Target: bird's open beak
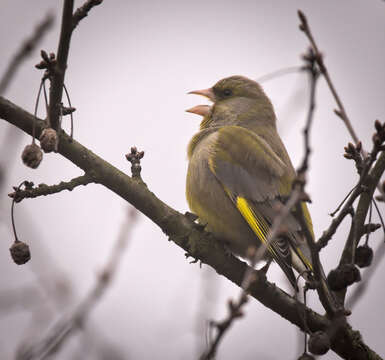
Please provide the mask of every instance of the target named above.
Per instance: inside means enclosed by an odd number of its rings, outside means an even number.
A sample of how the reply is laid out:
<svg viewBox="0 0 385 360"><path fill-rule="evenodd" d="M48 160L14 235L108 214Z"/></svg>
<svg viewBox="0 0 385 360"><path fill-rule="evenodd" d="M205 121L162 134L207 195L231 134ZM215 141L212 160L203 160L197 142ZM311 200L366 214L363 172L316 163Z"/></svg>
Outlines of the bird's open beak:
<svg viewBox="0 0 385 360"><path fill-rule="evenodd" d="M204 117L205 116L209 114L210 110L211 107L208 105L198 105L186 110L186 112L188 112L196 114Z"/></svg>
<svg viewBox="0 0 385 360"><path fill-rule="evenodd" d="M215 95L212 88L208 88L208 89L197 90L188 92L188 94L192 94L201 95L205 97L214 102L215 102Z"/></svg>

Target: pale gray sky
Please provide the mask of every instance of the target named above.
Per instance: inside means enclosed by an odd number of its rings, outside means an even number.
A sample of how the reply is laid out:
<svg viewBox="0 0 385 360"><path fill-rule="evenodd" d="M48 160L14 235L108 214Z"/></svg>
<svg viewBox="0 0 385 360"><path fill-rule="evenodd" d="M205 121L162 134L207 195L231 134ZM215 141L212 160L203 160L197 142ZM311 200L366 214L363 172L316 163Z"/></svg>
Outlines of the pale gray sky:
<svg viewBox="0 0 385 360"><path fill-rule="evenodd" d="M130 167L124 156L133 144L145 152L142 175L151 190L165 202L182 212L188 210L184 194L187 142L198 128L199 118L183 111L200 103L202 99L186 95L187 91L208 87L223 77L235 74L256 78L283 67L301 64L300 56L308 46L306 38L298 29L297 8L306 13L329 70L353 123L365 146L369 147L375 118L384 121L385 3L379 0L298 1L145 1L106 1L83 20L73 35L66 79L75 108L75 138L111 163L128 172ZM53 272L63 271L71 282L77 295L84 295L91 286L97 272L104 263L124 217L125 205L121 199L100 186L92 185L56 195L23 202L15 207L19 237L31 245L33 257L29 265L18 267L9 260L8 249L12 241L7 192L24 179L51 184L80 175L81 171L59 156L49 153L37 170L27 169L17 157L7 173L7 184L1 197L0 251L1 291L37 282L32 270L39 268L48 276ZM160 229L143 216L140 220L115 282L91 316L93 326L133 359L195 359L196 344L195 323L202 296L202 276L209 275L196 264L190 265L185 259L183 251L167 240ZM308 188L314 203L310 207L316 234L320 235L330 222L329 214L356 182L354 164L342 158L343 148L350 139L344 125L333 113L335 104L323 80L319 84L312 140L313 151ZM247 316L235 324L222 343L217 359L296 359L297 337L295 329L281 318L255 301L251 301L246 308ZM3 0L0 15L1 72L19 44L48 10L54 10L58 21L39 48L56 52L61 3L43 0ZM296 74L268 82L263 86L275 106L282 136L295 165L299 164L303 149L301 133L308 101L307 80L304 75ZM385 267L383 263L379 268L370 288L354 311L349 320L378 353L384 353L383 274ZM5 96L32 112L41 74L32 66L40 60L36 51L19 72ZM11 358L18 340L27 335L31 314L27 311L4 313L0 310L0 358ZM214 309L213 318L220 319L225 315L227 298L238 293L238 289L225 279L213 274L218 290L216 299L209 305ZM336 266L346 235L347 220L330 246L321 254L327 271ZM273 265L267 277L288 289L278 267ZM76 348L75 340L57 358L68 358ZM379 230L370 240L374 247L380 243L382 234ZM0 141L4 141L7 124L0 122ZM31 140L26 135L20 143L20 151ZM331 352L322 359L336 359ZM8 154L0 154L0 161Z"/></svg>

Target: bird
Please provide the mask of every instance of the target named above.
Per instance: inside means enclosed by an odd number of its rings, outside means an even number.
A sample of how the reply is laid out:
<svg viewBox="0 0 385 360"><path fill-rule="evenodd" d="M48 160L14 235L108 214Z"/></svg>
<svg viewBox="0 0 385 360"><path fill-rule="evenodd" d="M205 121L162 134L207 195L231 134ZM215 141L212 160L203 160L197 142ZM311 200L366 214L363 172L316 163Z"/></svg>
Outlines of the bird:
<svg viewBox="0 0 385 360"><path fill-rule="evenodd" d="M267 263L267 269L272 259L279 265L292 285L297 290L297 281L292 268L300 274L311 273L312 267L310 250L304 237L300 223L292 211L283 222L284 232L268 244L267 239L274 220L290 194L296 173L286 149L277 131L275 113L271 102L257 81L238 75L221 79L213 86L207 89L191 91L187 94L202 95L211 101L213 105L198 105L186 111L203 117L199 130L190 140L187 151L188 159L188 167L186 181L186 197L190 209L214 236L225 244L226 249L238 256L248 258L251 249L263 249L263 258ZM300 204L310 233L314 237L312 221L305 202Z"/></svg>

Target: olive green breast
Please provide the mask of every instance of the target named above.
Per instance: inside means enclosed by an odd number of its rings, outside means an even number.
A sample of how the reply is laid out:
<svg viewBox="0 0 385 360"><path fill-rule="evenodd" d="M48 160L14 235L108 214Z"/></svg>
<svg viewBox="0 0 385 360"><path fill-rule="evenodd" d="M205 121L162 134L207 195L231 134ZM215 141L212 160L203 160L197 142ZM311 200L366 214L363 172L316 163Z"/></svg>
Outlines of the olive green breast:
<svg viewBox="0 0 385 360"><path fill-rule="evenodd" d="M225 242L231 251L242 256L246 256L245 252L249 246L258 246L259 242L252 231L234 205L221 184L210 170L208 161L212 150L211 150L217 136L216 131L213 131L207 134L196 134L192 140L193 146L190 141L189 162L186 185L186 195L190 210L199 217L200 222L208 224L207 230L213 233L216 238Z"/></svg>

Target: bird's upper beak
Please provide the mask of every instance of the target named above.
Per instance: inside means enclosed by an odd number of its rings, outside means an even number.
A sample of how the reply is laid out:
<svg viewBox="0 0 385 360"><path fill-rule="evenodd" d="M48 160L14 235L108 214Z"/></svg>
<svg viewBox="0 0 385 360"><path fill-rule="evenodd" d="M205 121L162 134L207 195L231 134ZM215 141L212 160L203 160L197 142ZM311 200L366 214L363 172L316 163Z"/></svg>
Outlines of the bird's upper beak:
<svg viewBox="0 0 385 360"><path fill-rule="evenodd" d="M215 96L214 92L212 88L208 88L208 89L197 90L188 92L188 94L194 94L201 95L206 97L213 102L215 102Z"/></svg>
<svg viewBox="0 0 385 360"><path fill-rule="evenodd" d="M188 112L196 114L204 117L205 116L209 114L211 107L208 105L198 105L186 110L186 112Z"/></svg>

